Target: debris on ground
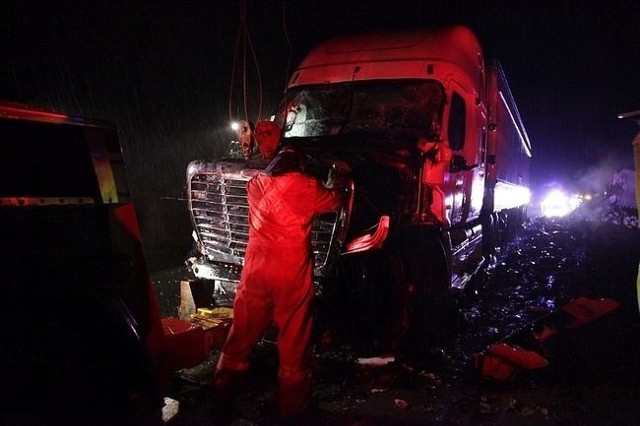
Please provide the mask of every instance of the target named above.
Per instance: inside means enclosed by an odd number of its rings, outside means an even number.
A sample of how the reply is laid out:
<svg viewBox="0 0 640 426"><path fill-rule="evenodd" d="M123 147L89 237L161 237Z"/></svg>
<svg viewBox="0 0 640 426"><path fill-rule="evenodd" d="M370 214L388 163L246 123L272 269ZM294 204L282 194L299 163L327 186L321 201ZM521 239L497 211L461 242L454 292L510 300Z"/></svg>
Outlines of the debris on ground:
<svg viewBox="0 0 640 426"><path fill-rule="evenodd" d="M431 371L415 368L385 354L364 359L360 358L347 346L331 348L319 342L314 357L314 396L318 411L303 425L397 425L401 424L550 425L579 424L583 426L606 424L624 424L640 415L640 395L634 391L640 372L640 348L633 344L640 339L635 283L640 253L640 231L615 224L591 221L578 216L564 219L537 219L528 222L516 240L498 252L495 264L476 276L456 305L461 329L442 350L446 355L442 367ZM277 349L270 339L256 348L249 376L238 405L242 415L229 425L267 425L274 422L265 409L277 388ZM180 402L180 414L171 422L176 426L211 425L211 413L216 410L211 401L210 375L219 352L214 349L205 367L181 370L175 379L172 397ZM478 373L473 354L532 355L527 351L535 352L534 363L518 365L514 357L508 357L518 368L517 380L499 381Z"/></svg>

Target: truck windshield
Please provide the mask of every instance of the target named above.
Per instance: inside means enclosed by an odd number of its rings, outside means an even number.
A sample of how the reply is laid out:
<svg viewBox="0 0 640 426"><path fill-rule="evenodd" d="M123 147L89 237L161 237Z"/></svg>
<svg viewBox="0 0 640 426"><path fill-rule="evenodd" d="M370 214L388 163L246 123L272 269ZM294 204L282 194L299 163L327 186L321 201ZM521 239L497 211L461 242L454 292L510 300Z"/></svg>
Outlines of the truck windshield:
<svg viewBox="0 0 640 426"><path fill-rule="evenodd" d="M283 129L284 137L334 136L339 134L380 133L394 136L419 137L436 140L440 134L442 112L444 103L444 94L441 85L433 81L417 80L401 81L352 83L306 86L293 89L287 92L276 115L276 122Z"/></svg>

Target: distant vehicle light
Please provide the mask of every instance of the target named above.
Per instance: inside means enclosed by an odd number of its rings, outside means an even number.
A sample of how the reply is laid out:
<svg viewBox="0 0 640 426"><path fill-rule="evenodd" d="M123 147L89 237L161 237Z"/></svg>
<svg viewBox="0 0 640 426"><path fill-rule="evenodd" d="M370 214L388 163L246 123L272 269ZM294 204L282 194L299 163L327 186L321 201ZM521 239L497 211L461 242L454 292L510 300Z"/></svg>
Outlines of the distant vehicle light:
<svg viewBox="0 0 640 426"><path fill-rule="evenodd" d="M558 190L553 190L545 197L541 204L541 211L543 216L548 217L562 217L568 215L580 205L581 201L577 196L570 196L562 191Z"/></svg>
<svg viewBox="0 0 640 426"><path fill-rule="evenodd" d="M235 131L239 130L240 126L241 125L237 122L231 122L230 127L233 131Z"/></svg>

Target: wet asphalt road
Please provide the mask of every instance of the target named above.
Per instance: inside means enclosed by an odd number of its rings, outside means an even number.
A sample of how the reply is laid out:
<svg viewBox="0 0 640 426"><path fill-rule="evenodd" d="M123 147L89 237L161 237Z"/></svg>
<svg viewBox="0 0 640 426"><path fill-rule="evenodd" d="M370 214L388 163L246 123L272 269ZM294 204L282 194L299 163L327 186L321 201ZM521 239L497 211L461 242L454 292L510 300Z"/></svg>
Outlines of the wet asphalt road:
<svg viewBox="0 0 640 426"><path fill-rule="evenodd" d="M317 349L314 394L319 409L300 423L307 425L366 425L401 424L490 425L640 425L640 331L635 282L640 256L640 234L639 230L575 219L564 220L537 220L529 224L518 240L500 252L496 265L478 276L459 299L457 310L458 333L444 349L443 363L427 370L397 363L375 368L358 364L356 355L348 347ZM549 366L534 370L519 369L511 381L497 381L482 375L473 365L473 357L493 343L511 340L522 344L516 337L531 330L533 324L579 296L614 299L620 303L620 308L589 323L563 331L547 341L542 349ZM250 375L238 400L240 413L227 424L244 425L272 424L274 420L271 408L276 381L277 357L272 343L262 342L256 350ZM181 402L180 414L172 421L178 425L197 425L220 424L208 384L212 366L218 354L215 349L207 363L178 372L169 395ZM154 282L164 316L176 314L179 301L179 281L187 277L183 266L154 273Z"/></svg>

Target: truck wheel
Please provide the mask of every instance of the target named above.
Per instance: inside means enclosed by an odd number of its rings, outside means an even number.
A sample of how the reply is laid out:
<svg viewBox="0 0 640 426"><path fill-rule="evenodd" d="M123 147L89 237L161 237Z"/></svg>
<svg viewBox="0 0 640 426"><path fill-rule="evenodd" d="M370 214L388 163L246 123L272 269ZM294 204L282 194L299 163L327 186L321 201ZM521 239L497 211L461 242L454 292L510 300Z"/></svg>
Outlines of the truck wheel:
<svg viewBox="0 0 640 426"><path fill-rule="evenodd" d="M446 341L449 331L451 304L450 287L446 255L442 242L438 239L433 239L421 247L407 253L404 268L407 294L405 316L405 322L406 338L403 343L401 352L413 362L419 364L431 364L437 353L436 349L441 347Z"/></svg>

